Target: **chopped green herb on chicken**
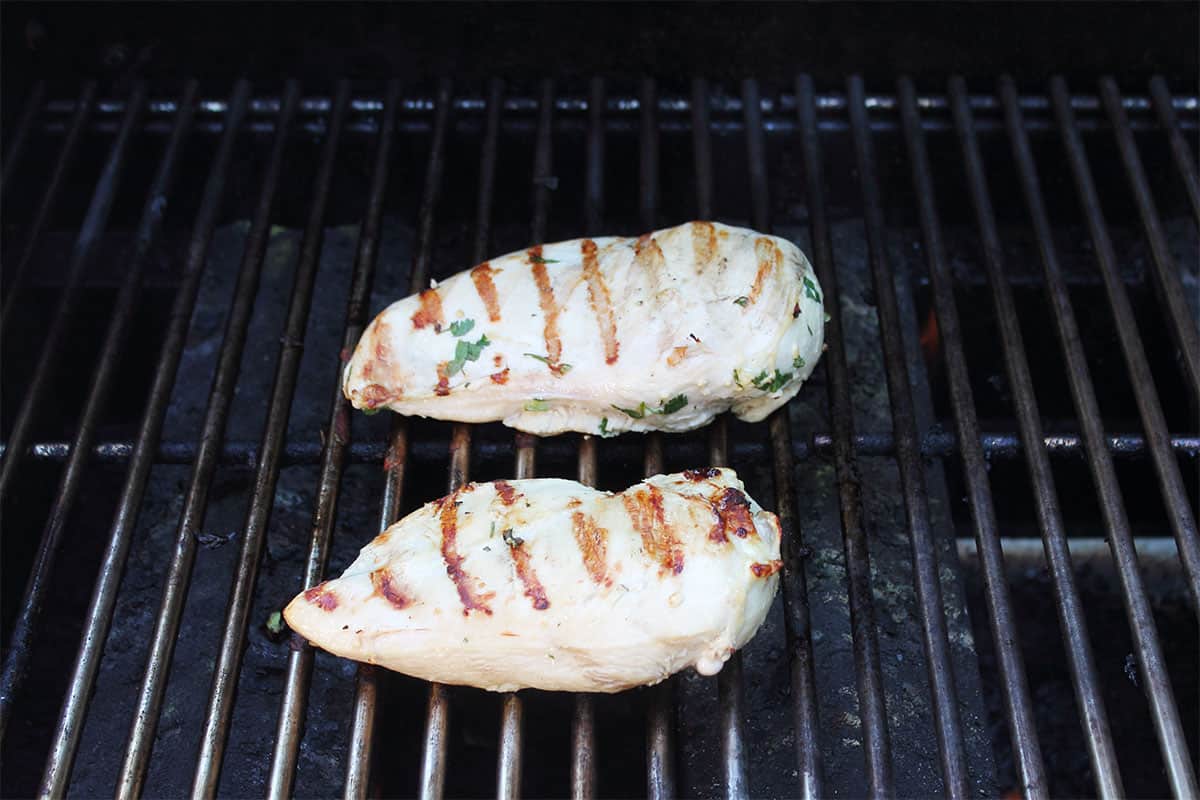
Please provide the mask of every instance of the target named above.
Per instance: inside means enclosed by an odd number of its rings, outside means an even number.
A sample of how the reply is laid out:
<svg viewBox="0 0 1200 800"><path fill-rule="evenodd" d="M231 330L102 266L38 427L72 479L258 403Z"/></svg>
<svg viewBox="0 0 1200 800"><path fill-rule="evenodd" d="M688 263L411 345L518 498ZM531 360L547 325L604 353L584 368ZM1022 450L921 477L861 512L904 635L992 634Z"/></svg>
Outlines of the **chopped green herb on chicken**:
<svg viewBox="0 0 1200 800"><path fill-rule="evenodd" d="M664 403L661 408L653 413L661 415L667 415L675 413L688 405L688 398L684 395L680 394L671 398Z"/></svg>
<svg viewBox="0 0 1200 800"><path fill-rule="evenodd" d="M784 373L776 368L773 377L765 370L753 378L752 382L756 388L769 393L774 393L782 389L793 377L792 373L788 372Z"/></svg>
<svg viewBox="0 0 1200 800"><path fill-rule="evenodd" d="M615 409L624 413L628 416L634 419L643 419L647 410L646 404L643 400L636 409L623 408L615 405L611 406Z"/></svg>
<svg viewBox="0 0 1200 800"><path fill-rule="evenodd" d="M803 283L806 296L814 300L819 303L822 302L822 297L815 284L809 277L805 276L803 279Z"/></svg>
<svg viewBox="0 0 1200 800"><path fill-rule="evenodd" d="M474 327L475 323L473 319L469 319L456 320L450 324L449 329L453 336L460 337L471 331Z"/></svg>
<svg viewBox="0 0 1200 800"><path fill-rule="evenodd" d="M572 369L572 365L564 363L555 363L547 357L531 353L524 353L523 355L540 361L547 365L552 371L560 376L565 374Z"/></svg>
<svg viewBox="0 0 1200 800"><path fill-rule="evenodd" d="M450 376L461 372L466 361L477 361L484 348L491 343L485 334L479 340L473 343L460 339L456 344L455 356L446 366L446 375Z"/></svg>

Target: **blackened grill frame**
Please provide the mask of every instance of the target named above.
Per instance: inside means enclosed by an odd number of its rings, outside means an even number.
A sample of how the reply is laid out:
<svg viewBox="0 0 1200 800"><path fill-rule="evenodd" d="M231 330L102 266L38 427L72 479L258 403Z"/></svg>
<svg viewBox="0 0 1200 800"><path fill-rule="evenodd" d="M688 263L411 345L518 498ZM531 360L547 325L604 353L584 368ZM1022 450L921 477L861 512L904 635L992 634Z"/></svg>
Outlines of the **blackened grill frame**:
<svg viewBox="0 0 1200 800"><path fill-rule="evenodd" d="M949 109L963 150L973 202L984 244L985 264L1004 337L1006 365L1024 400L1019 443L1010 436L1004 446L1024 452L1039 495L1046 503L1053 504L1053 481L1038 478L1047 469L1046 437L1037 430L1037 410L1008 294L971 108L1001 108L1041 247L1047 281L1071 374L1072 390L1083 422L1083 437L1059 437L1070 451L1084 450L1106 501L1104 508L1135 635L1141 638L1142 669L1149 677L1151 699L1174 790L1180 797L1196 791L1195 779L1164 670L1159 642L1137 574L1132 535L1115 492L1111 444L1096 421L1094 389L1078 350L1072 314L1059 276L1036 171L1026 140L1029 128L1021 113L1030 108L1050 108L1070 158L1078 190L1096 244L1111 313L1118 319L1133 322L1116 276L1110 244L1072 110L1102 106L1119 141L1124 166L1154 255L1154 275L1167 298L1176 287L1175 265L1169 259L1158 215L1130 132L1133 130L1125 110L1144 107L1150 100L1122 98L1111 79L1100 82L1100 100L1072 97L1061 79L1051 81L1045 104L1019 97L1011 81L999 82L998 100L967 96L962 79L952 79L946 100L918 97L911 82L901 78L896 96L867 95L860 79L852 78L844 99L816 95L807 76L797 79L794 107L805 156L808 202L815 207L810 232L821 280L834 277L832 249L822 199L816 136L818 108L844 110L857 143L857 159L869 212L880 188L873 166L870 112L898 112L920 198L922 231L926 241L937 315L947 331L946 319L954 317L953 298L946 289L935 199L928 190L929 165L923 157L921 109ZM158 454L158 436L190 308L182 291L148 406L89 617L70 698L61 718L43 791L54 795L66 785L86 700L112 607L115 574L118 578L149 467ZM384 145L396 126L396 105L420 108L425 100L402 100L396 84L390 85L384 102L352 100L344 83L336 99L303 101L293 84L283 101L251 101L245 84L238 85L229 103L200 103L196 110L226 114L225 130L193 237L188 276L199 276L215 222L234 136L230 135L248 121L249 112L278 113L277 152L287 145L289 122L300 109L330 116L335 129L347 109L385 112L377 165L381 166L391 151ZM769 423L777 490L788 494L777 501L789 543L803 546L791 493L790 463L800 447L803 452L831 449L839 463L839 474L852 477L856 445L873 441L838 426L848 407L835 384L844 383L845 364L829 355L830 401L834 411L834 436L798 445L792 442L786 416L778 413ZM1196 437L1171 436L1162 420L1161 404L1152 391L1137 395L1147 435L1138 442L1137 437L1116 437L1153 456L1158 478L1169 505L1175 512L1171 519L1196 602L1196 527L1167 458L1176 450L1196 454ZM962 452L976 502L984 502L980 526L980 552L991 548L993 561L987 571L998 588L1005 586L994 522L987 522L987 480L980 459L989 452L973 416L969 388L964 395L965 366L960 355L946 348L959 439L968 445ZM802 573L795 553L785 555L784 593L790 645L797 732L815 732L815 694L811 690L811 655ZM448 81L441 82L433 104L433 143L420 212L410 287L422 288L429 277L434 215L440 189L444 143L449 114L465 104L456 104ZM1019 656L1003 677L1024 791L1031 796L1045 795L1036 738L1029 721L1028 689L1024 685ZM740 103L730 107L742 111L749 167L754 226L769 229L761 97L755 80L742 84ZM661 105L652 79L645 79L636 106L640 116L641 210L643 227L655 228L657 190L657 112ZM553 115L565 102L554 94L554 83L543 81L537 107L533 241L545 236L550 188L546 185L553 142ZM375 669L364 666L359 675L359 696L355 704L354 746L348 773L348 794L365 795L371 742ZM223 423L219 410L237 377L237 357L242 345L233 336L228 364L213 381L217 416L206 421L206 433L194 455L185 451L183 458L197 461L197 479L202 484L222 458ZM585 228L591 232L602 208L604 117L595 102L604 98L604 84L596 79L587 100L589 190L585 201ZM726 731L725 771L728 796L743 796L746 790L738 727L738 670L735 662L721 678L722 719ZM60 187L62 173L84 131L95 95L95 84L86 85L26 246L18 277L35 247ZM448 722L448 703L437 687L431 689L421 792L423 796L439 796L444 781L444 746ZM488 132L481 159L483 176L476 230L476 256L486 251L492 188L487 176L495 161L495 136L506 109L520 108L520 102L501 105L502 85L492 83L486 106ZM648 722L648 792L654 796L673 794L667 704L657 702ZM694 83L690 111L697 161L699 216L711 209L712 175L707 155L708 99L704 82ZM383 463L388 466L381 527L397 517L410 448L404 420L397 418ZM1072 599L1070 556L1057 533L1052 509L1041 520L1048 556L1054 565L1054 591L1064 620L1078 616L1078 601ZM520 697L507 698L498 780L504 796L514 796L520 789ZM1176 106L1160 78L1150 82L1153 104L1172 143L1172 154L1194 204L1197 175L1186 146L1180 146ZM914 426L902 424L896 437L877 446L907 467L915 482L905 481L905 497L910 502L923 503L920 458L925 448ZM1120 776L1112 762L1111 741L1105 724L1086 727L1087 738L1101 796L1114 796L1120 793ZM575 725L577 775L572 779L578 797L594 792L594 762L590 758L594 734L589 731L586 698L578 705ZM356 450L343 438L332 435L320 452L305 457L314 460L319 455L325 467L318 496L330 498L329 516L336 506L336 490L343 458L353 459ZM1083 638L1072 638L1068 652L1072 653L1075 686L1087 714L1103 723L1103 705L1092 696L1087 665L1090 653ZM889 763L891 756L884 717L876 715L868 763L873 761L873 794L884 795L890 791ZM12 471L22 457L66 456L73 463L82 463L71 446L37 443L25 448L27 435L21 432L14 448L5 442L5 467ZM943 767L951 796L961 796L965 787L952 716L943 727ZM820 793L820 766L809 735L797 737L801 796L816 796ZM452 435L450 484L452 490L469 476L470 428L456 425ZM370 204L355 277L370 283L380 207ZM265 178L256 224L260 236L250 236L243 270L261 261L261 227L269 223L275 179ZM262 464L268 475L288 461L281 431L242 457ZM860 685L880 681L878 662L872 663L869 624L856 627ZM867 237L874 240L876 279L891 278L879 244L885 222L878 211L867 214ZM848 553L861 545L854 543L856 498L852 482L840 481ZM274 797L288 794L291 787L288 763L296 752L286 749L276 754L270 791ZM97 104L107 114L122 114L131 129L145 99L144 89L136 89L130 100ZM139 768L144 770L145 745L133 745L122 789L130 797L140 790ZM328 529L323 532L320 514L314 522L313 553L304 582L320 577ZM1170 315L1175 336L1185 354L1195 353L1195 335L1177 309ZM1145 356L1130 324L1133 338L1121 337L1126 360L1135 374L1141 372ZM533 474L533 440L518 435L518 475ZM579 476L595 478L596 443L591 439L580 450ZM646 438L646 471L661 470L662 441L656 434ZM992 613L997 638L1016 638L1011 619L997 597L999 610ZM103 182L97 187L95 218L89 227L103 229L105 204L114 189ZM712 463L727 461L724 432L719 422L714 429L709 448ZM181 106L191 106L186 90L181 100L149 105L150 112L176 114ZM347 342L356 326L361 329L364 307L352 305L347 317ZM930 677L935 682L949 678L949 665L929 662ZM869 592L864 596L859 586L860 619L870 622ZM118 173L125 156L121 147L114 147L109 173ZM333 401L334 428L348 411L343 401ZM890 319L880 319L887 332L897 337L900 328L893 312ZM153 686L143 691L144 705L156 715ZM305 651L292 656L297 676L303 676ZM212 794L216 781L197 781L198 794ZM168 649L174 636L169 621L159 637ZM23 116L18 133L32 128L37 112ZM916 537L914 549L933 559L929 545ZM892 410L902 419L906 416L902 391ZM202 486L196 498L194 513L203 514L205 502ZM377 203L387 173L373 186L372 202ZM238 296L253 299L253 275ZM956 453L954 438L934 450ZM44 93L33 91L31 106L44 104ZM1200 395L1195 371L1189 373L1192 393ZM890 280L879 280L879 288L886 302ZM64 303L56 316L56 322L68 316L69 305ZM26 134L16 135L14 150L18 156ZM163 669L161 656L151 659L150 670ZM919 510L910 523L918 531L923 524ZM102 360L100 375L111 366L113 354ZM287 728L283 719L296 719L289 710L281 716L281 733ZM82 274L87 251L79 255L77 273ZM70 495L60 489L59 500L69 507ZM174 571L186 583L186 565ZM1184 367L1192 370L1197 362L1184 357ZM329 145L329 167L337 144ZM320 217L315 222L315 236L320 237ZM36 408L37 390L27 400ZM655 697L666 699L669 695L665 687ZM853 560L857 568L865 566L865 558ZM889 369L903 364L891 357ZM5 178L12 153L6 153ZM379 458L375 449L362 457ZM303 691L303 677L298 678L297 691ZM222 736L228 723L217 725ZM5 299L6 310L16 292Z"/></svg>

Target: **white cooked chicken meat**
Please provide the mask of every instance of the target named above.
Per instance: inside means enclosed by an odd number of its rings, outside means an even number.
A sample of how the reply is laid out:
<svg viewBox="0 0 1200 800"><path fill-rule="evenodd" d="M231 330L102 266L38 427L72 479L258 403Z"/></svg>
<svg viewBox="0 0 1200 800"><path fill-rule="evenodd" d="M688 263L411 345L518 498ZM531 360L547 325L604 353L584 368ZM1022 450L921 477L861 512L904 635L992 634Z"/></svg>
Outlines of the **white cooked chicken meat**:
<svg viewBox="0 0 1200 800"><path fill-rule="evenodd" d="M751 500L733 470L715 468L653 477L616 495L557 478L471 484L408 515L367 545L341 577L312 587L296 597L283 612L290 627L333 654L378 665L426 680L504 691L530 688L608 693L657 682L691 665L708 676L719 671L732 652L748 642L762 623L777 590L781 537L778 519Z"/></svg>
<svg viewBox="0 0 1200 800"><path fill-rule="evenodd" d="M343 391L355 407L466 422L501 421L514 428L543 436L569 431L606 435L627 431L681 431L699 428L727 409L746 421L759 421L792 398L813 369L823 347L824 314L821 289L805 255L788 240L718 223L693 222L632 238L608 237L551 243L495 258L387 307L367 328L344 372Z"/></svg>

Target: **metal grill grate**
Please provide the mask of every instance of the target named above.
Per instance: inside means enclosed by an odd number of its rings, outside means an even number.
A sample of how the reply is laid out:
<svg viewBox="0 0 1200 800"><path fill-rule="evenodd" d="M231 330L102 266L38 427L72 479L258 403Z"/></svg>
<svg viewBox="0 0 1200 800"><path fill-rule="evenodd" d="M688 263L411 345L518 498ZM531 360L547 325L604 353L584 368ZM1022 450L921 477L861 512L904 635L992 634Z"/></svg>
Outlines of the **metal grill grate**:
<svg viewBox="0 0 1200 800"><path fill-rule="evenodd" d="M1146 97L1124 97L1109 78L1096 95L1072 95L1061 79L1032 96L1004 78L994 94L971 95L955 77L946 94L921 95L907 78L881 96L851 77L842 93L819 94L807 75L778 93L747 79L736 93L700 81L674 95L644 78L634 94L591 79L579 94L546 79L527 97L499 81L461 96L443 79L430 95L406 95L396 81L377 96L340 82L329 97L308 98L290 81L277 98L254 98L246 81L225 99L202 98L196 81L169 101L139 82L125 98L103 98L93 82L73 100L50 99L38 83L8 139L0 190L8 204L26 162L42 140L58 143L36 209L7 244L3 326L31 368L5 423L0 495L11 514L21 506L33 470L54 470L56 485L8 634L0 709L8 753L47 626L61 625L55 577L92 470L120 475L117 507L99 547L77 657L41 701L60 711L30 751L46 758L40 793L58 797L70 788L86 725L109 725L88 743L89 776L112 775L122 798L147 792L152 760L173 761L195 796L266 790L271 797L341 790L365 798L373 787L427 797L459 792L484 781L454 776L455 729L494 712L497 795L995 792L1011 779L1022 794L1045 798L1055 787L1039 733L1040 690L1026 663L1004 554L1007 499L992 462L1024 459L1088 770L1099 797L1122 797L1122 745L1089 632L1087 603L1072 561L1072 505L1055 484L1060 465L1083 459L1132 637L1138 679L1163 765L1161 789L1182 798L1200 793L1177 699L1187 677L1171 670L1146 582L1133 517L1159 505L1176 547L1170 566L1200 608L1200 538L1186 485L1195 476L1200 382L1194 226L1200 222L1196 96L1172 97L1160 78ZM494 708L479 697L434 684L421 718L386 718L399 677L358 666L353 700L310 707L315 654L304 642L269 650L273 719L237 716L247 650L263 637L256 609L321 581L338 538L356 550L369 530L340 531L345 506L360 510L379 491L343 493L348 468L361 463L384 466L377 529L433 496L425 472L445 463L450 491L480 473L536 475L539 462L598 485L606 467L625 484L678 463L760 469L785 531L779 623L764 630L786 667L774 680L756 672L739 652L717 680L674 678L614 711L607 698L574 697L566 708L536 695L508 694ZM795 403L758 427L720 420L701 436L544 439L483 427L391 420L386 439L350 440L354 415L335 386L321 438L296 435L293 405L311 378L310 316L327 325L341 353L322 352L321 386L332 386L382 293L425 287L432 276L482 261L503 239L538 243L554 232L604 233L722 215L731 171L743 178L734 219L759 229L800 229L827 294L829 352ZM253 469L226 590L207 639L184 646L211 682L193 749L161 722L196 586L212 571L194 577L220 475ZM62 380L59 353L70 348L116 204L132 168L154 169L91 370L67 436L39 423ZM189 468L168 524L174 532L150 578L161 593L147 640L124 658L107 647L154 471L178 464ZM172 224L189 230L133 437L104 437L153 276L155 256ZM982 747L977 664L944 525L943 483L961 487L966 503L955 519L974 538L1003 731ZM795 471L831 463L851 700L830 702L826 575ZM226 219L250 218L210 378L184 379L215 235ZM1083 135L1112 138L1147 246L1149 318L1103 210L1114 171L1089 158ZM292 542L299 575L271 568L263 577L282 471L294 465L313 467L311 524ZM1137 416L1114 428L1104 413L1080 316L1109 314ZM904 580L921 713L932 744L916 745L901 721L885 582ZM227 435L264 313L277 341L259 441ZM1072 413L1050 419L1022 311L1031 284L1045 301L1053 331L1044 347L1060 353ZM62 274L42 269L87 142L110 142ZM971 314L994 319L1012 421L989 429L973 360ZM377 267L398 190L417 204L408 280L380 288ZM358 226L342 317L312 311L325 303L323 273L333 216ZM894 519L910 565L880 555L876 494L860 462L879 461L897 472ZM285 314L264 312L278 226L302 226ZM500 157L532 140L531 220L516 225L496 197L516 167ZM1193 220L1168 230L1143 160L1146 145L1169 148L1168 191L1185 193ZM96 721L93 698L106 660L140 664L124 692L120 720ZM865 348L876 347L887 392L881 421L864 429L858 384ZM953 257L939 201L949 190L968 197L970 267ZM195 141L204 140L202 193L185 220L169 214ZM209 387L195 440L164 437L172 404ZM645 756L635 781L603 719L645 715L645 732L624 730ZM347 141L366 152L355 192L368 188L361 216L339 194ZM787 754L763 725L762 685L787 697ZM21 336L22 302L56 288L45 335ZM231 736L267 742L259 770L230 777ZM342 786L293 784L304 759L337 759ZM1131 496L1117 468L1133 459L1150 461L1157 494ZM923 361L914 346L914 287L927 292L933 344ZM1029 231L1040 275L1017 267L1004 237L1016 225ZM1057 136L1070 184L1046 191L1040 155ZM896 253L894 230L904 225L896 198L912 196L916 257ZM420 748L416 776L397 776L386 752L391 737ZM1089 252L1061 256L1073 204L1086 228ZM545 737L562 737L569 764L557 773L540 763ZM616 196L609 175L631 159L637 197ZM298 142L316 157L311 187L295 186ZM847 217L866 249L847 247L835 206L858 205ZM141 167L143 137L168 136L154 167ZM757 776L751 764L789 762L787 782ZM1079 307L1077 286L1102 286L1104 308ZM337 717L336 747L318 739L315 715ZM872 340L861 340L859 288L870 297ZM551 212L569 202L560 188L579 185L582 215ZM963 285L982 285L989 310L967 307ZM932 385L953 434L929 423ZM581 143L579 174L564 174L562 150ZM478 139L478 173L452 161ZM1016 182L1019 193L996 200L990 183ZM858 731L850 746L830 745L831 730ZM857 180L829 166L848 156ZM999 176L996 141L1012 148ZM691 185L666 184L687 164ZM861 276L844 263L861 251Z"/></svg>

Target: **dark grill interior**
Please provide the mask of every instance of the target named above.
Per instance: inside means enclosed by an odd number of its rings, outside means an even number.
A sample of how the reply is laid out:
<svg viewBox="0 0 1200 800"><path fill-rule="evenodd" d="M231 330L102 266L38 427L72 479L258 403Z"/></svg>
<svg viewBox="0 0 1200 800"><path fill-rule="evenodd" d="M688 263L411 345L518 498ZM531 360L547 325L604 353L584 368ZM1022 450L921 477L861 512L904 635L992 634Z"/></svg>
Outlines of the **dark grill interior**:
<svg viewBox="0 0 1200 800"><path fill-rule="evenodd" d="M128 89L35 83L21 114L5 113L3 382L3 794L249 795L656 796L1071 795L1196 796L1199 552L1196 526L1198 361L1196 85L987 81L817 82L558 80L131 85ZM300 589L342 569L383 525L465 481L525 475L572 477L620 490L643 474L728 462L785 525L785 581L765 628L716 680L685 674L661 686L614 696L496 695L427 684L330 657L264 624ZM351 413L335 389L343 352L385 303L485 258L539 241L650 230L699 217L748 225L796 240L812 259L829 298L829 352L787 411L758 426L731 420L688 435L531 440L506 429Z"/></svg>

